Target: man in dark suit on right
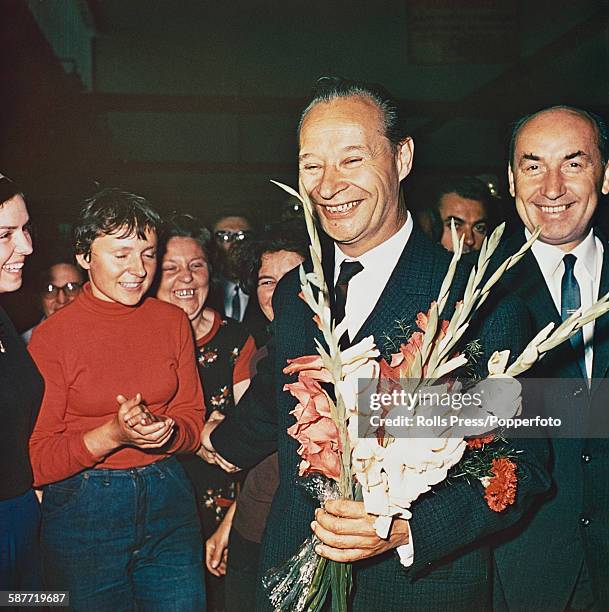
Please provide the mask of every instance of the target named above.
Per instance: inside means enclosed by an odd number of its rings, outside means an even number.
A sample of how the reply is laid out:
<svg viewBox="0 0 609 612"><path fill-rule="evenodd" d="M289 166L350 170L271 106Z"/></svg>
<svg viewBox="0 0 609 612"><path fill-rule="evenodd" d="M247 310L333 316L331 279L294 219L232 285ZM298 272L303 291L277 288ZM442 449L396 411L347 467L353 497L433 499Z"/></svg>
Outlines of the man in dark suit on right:
<svg viewBox="0 0 609 612"><path fill-rule="evenodd" d="M509 248L512 253L538 225L542 227L540 239L522 261L502 279L508 290L521 296L527 305L534 329L539 330L552 320L557 325L580 306L584 309L609 290L609 247L594 229L594 221L599 199L609 191L609 174L607 128L600 118L584 111L568 107L553 107L521 119L513 129L508 174L511 194L515 199L518 213L526 229L513 236ZM609 438L592 438L581 429L581 438L553 438L553 491L527 519L516 525L507 541L495 549L494 609L515 612L547 610L552 611L609 610ZM558 379L555 385L547 385L542 392L545 409L562 410L573 420L597 419L608 409L609 317L607 313L549 354L535 366L531 376Z"/></svg>

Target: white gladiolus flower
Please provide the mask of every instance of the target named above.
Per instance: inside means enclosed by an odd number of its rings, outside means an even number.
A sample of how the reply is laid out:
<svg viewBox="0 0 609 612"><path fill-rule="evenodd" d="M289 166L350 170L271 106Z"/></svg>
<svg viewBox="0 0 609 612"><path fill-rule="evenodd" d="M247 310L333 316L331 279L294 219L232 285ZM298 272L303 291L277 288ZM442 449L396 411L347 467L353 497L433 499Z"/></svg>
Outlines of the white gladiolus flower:
<svg viewBox="0 0 609 612"><path fill-rule="evenodd" d="M509 358L510 352L509 350L505 350L501 351L495 351L488 361L487 368L488 366L489 376L493 376L500 375L504 373L507 367L507 363Z"/></svg>
<svg viewBox="0 0 609 612"><path fill-rule="evenodd" d="M357 369L348 374L343 380L336 383L337 392L342 396L348 415L350 416L356 413L359 405L358 397L360 393L365 397L368 393L375 392L379 374L379 364L375 361L367 361L360 364ZM363 406L367 403L362 400L361 405Z"/></svg>
<svg viewBox="0 0 609 612"><path fill-rule="evenodd" d="M411 518L410 508L412 503L422 494L430 490L432 486L444 480L449 469L461 459L466 446L463 439L438 438L428 439L419 438L395 439L385 447L381 446L375 438L359 439L354 443L352 455L352 468L362 488L366 510L371 514Z"/></svg>

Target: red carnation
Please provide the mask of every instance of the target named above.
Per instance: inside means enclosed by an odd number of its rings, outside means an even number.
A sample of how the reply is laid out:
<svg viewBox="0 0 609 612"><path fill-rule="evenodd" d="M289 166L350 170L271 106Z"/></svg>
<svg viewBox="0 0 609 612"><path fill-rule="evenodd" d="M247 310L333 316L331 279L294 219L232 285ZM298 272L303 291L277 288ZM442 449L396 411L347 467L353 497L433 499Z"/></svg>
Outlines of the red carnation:
<svg viewBox="0 0 609 612"><path fill-rule="evenodd" d="M500 512L506 509L507 506L513 504L515 500L517 485L516 468L516 464L507 458L493 459L491 470L492 475L486 488L484 497L490 509L496 512Z"/></svg>
<svg viewBox="0 0 609 612"><path fill-rule="evenodd" d="M493 432L488 434L480 437L471 438L466 440L467 448L473 450L481 449L484 445L489 444L494 440L494 436Z"/></svg>

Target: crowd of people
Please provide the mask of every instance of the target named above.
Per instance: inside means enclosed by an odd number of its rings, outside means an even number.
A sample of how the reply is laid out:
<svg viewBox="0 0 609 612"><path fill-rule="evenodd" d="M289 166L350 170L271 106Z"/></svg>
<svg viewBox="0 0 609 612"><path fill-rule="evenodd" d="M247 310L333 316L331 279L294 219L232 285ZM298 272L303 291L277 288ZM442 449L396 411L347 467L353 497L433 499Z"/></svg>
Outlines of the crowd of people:
<svg viewBox="0 0 609 612"><path fill-rule="evenodd" d="M463 479L450 486L439 486L413 503L412 519L394 519L387 537L380 538L361 501L333 500L318 508L296 482L299 446L288 434L295 401L283 388L294 379L282 370L289 359L315 353L316 328L300 294L298 267L309 262L306 228L297 206L287 220L258 229L246 216L228 211L208 229L191 211L162 217L144 196L108 187L85 199L73 224L73 252L47 262L36 284L41 321L20 336L0 308L0 581L0 591L68 591L72 610L235 611L246 605L265 611L271 605L261 586L261 575L291 557L312 532L318 537L317 553L326 559L354 563L353 610L601 611L609 608L609 440L600 438L510 440L518 457L518 490L514 505L503 514L489 510L475 484ZM346 319L346 344L391 333L397 323L410 328L436 297L451 258L453 226L466 254L480 250L486 237L503 219L501 203L483 176L438 176L410 203L401 185L413 169L414 145L395 103L381 87L337 78L320 79L298 125L300 182L311 200L320 230L335 322ZM560 324L575 308L585 308L609 290L608 250L597 220L599 200L609 192L609 136L604 120L584 110L558 105L517 120L509 147L508 186L521 222L499 251L516 252L538 226L540 239L501 282L503 290L472 331L480 346L481 365L497 349L510 349L513 357L550 321ZM549 385L532 410L560 403L589 414L602 408L609 357L609 314L587 324L567 344L551 351L534 369L535 377L571 379L568 401ZM13 181L0 174L0 293L21 288L24 266L33 249L25 195ZM472 262L464 257L455 280L455 300L460 299Z"/></svg>

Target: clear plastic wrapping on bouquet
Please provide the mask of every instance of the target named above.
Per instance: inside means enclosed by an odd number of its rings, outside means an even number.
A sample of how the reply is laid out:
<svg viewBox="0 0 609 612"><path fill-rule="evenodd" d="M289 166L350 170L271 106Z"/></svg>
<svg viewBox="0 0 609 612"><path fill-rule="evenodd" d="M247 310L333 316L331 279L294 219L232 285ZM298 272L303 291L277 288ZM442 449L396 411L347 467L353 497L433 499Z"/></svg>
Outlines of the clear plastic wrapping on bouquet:
<svg viewBox="0 0 609 612"><path fill-rule="evenodd" d="M313 534L303 543L295 554L280 566L270 569L263 578L263 586L270 600L274 610L284 612L299 612L320 610L324 603L329 585L327 566L327 560L319 556L315 551L315 546L321 541ZM298 484L304 488L311 496L322 504L327 500L340 498L337 483L320 474L314 474L298 480Z"/></svg>

